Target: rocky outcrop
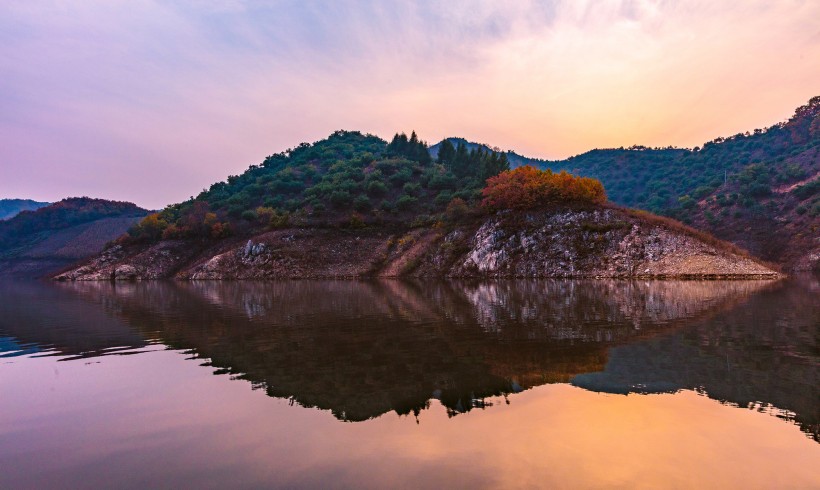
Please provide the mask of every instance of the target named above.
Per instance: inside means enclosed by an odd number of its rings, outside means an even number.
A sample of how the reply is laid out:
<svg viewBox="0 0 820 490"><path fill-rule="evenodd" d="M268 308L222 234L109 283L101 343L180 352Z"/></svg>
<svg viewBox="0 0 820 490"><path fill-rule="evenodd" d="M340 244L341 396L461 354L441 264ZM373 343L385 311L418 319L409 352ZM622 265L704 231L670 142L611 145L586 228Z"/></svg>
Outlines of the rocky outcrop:
<svg viewBox="0 0 820 490"><path fill-rule="evenodd" d="M59 280L85 280L89 281L110 280L117 280L158 279L172 277L182 265L192 260L203 252L203 246L179 240L169 240L160 242L150 247L135 247L127 248L120 245L114 245L81 266L62 273L55 277Z"/></svg>
<svg viewBox="0 0 820 490"><path fill-rule="evenodd" d="M125 248L117 246L79 267L56 276L61 280L121 280L171 278L193 280L358 277L376 276L469 277L776 277L777 273L722 242L697 235L677 225L616 208L563 208L525 213L503 213L447 229L440 227L399 230L371 229L350 230L328 229L291 229L272 231L242 241L224 242L208 246L181 241L164 241L148 246Z"/></svg>
<svg viewBox="0 0 820 490"><path fill-rule="evenodd" d="M444 237L444 246L432 254L429 259L434 269L444 269L444 275L458 277L476 276L493 277L733 277L766 276L774 274L772 270L718 242L711 244L682 230L673 230L664 225L618 209L599 208L582 210L569 209L520 215L501 215L488 219L469 237L461 230L454 230ZM447 250L455 250L455 254L448 254Z"/></svg>

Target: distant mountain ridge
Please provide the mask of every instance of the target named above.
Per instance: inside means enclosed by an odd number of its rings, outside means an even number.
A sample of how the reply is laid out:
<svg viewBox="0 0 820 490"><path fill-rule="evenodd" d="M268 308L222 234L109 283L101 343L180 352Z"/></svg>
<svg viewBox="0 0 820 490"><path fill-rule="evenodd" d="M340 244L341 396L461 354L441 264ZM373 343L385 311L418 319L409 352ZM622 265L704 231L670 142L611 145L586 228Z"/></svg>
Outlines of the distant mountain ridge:
<svg viewBox="0 0 820 490"><path fill-rule="evenodd" d="M66 199L33 211L23 212L8 220L0 222L0 275L35 276L55 272L72 263L100 252L106 244L124 233L149 212L131 203L83 197Z"/></svg>
<svg viewBox="0 0 820 490"><path fill-rule="evenodd" d="M23 211L32 211L49 205L51 203L45 202L40 202L28 199L0 199L0 220L6 220L11 218Z"/></svg>

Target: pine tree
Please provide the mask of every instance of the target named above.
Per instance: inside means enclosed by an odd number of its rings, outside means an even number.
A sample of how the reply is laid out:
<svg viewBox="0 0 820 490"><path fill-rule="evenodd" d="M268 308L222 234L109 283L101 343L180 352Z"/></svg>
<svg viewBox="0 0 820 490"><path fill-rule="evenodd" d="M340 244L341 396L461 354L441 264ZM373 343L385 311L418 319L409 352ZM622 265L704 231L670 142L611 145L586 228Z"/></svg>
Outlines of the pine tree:
<svg viewBox="0 0 820 490"><path fill-rule="evenodd" d="M437 160L437 163L444 165L447 167L451 166L452 163L455 157L455 148L452 143L449 139L445 139L440 143Z"/></svg>
<svg viewBox="0 0 820 490"><path fill-rule="evenodd" d="M464 142L460 142L456 148L456 152L451 167L451 171L459 178L464 177L469 172L470 156L466 146Z"/></svg>

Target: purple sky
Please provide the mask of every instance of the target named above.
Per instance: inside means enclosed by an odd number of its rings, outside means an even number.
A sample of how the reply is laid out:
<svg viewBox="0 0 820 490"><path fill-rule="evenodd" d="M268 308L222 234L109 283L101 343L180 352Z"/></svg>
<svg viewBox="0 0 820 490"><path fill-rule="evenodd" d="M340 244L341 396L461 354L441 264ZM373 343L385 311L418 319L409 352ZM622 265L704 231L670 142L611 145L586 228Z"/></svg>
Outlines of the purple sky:
<svg viewBox="0 0 820 490"><path fill-rule="evenodd" d="M388 138L396 131L416 129L431 144L446 136L461 136L541 158L564 157L597 147L628 146L632 144L694 146L711 139L780 122L820 90L820 2L813 0L753 1L649 1L461 2L393 2L113 1L49 2L4 0L0 8L0 196L50 200L79 195L128 200L153 209L182 200L230 174L236 174L270 154L324 137L336 129L362 130Z"/></svg>

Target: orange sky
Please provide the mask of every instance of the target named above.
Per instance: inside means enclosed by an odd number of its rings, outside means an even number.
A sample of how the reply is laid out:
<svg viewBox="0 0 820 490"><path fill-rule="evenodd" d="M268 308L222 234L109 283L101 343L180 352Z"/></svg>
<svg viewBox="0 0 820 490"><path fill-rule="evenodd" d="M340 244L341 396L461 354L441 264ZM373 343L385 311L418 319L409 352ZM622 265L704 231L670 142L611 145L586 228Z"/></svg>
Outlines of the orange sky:
<svg viewBox="0 0 820 490"><path fill-rule="evenodd" d="M74 194L130 200L154 208L184 199L277 151L322 138L337 129L361 130L389 138L394 132L414 130L431 143L447 136L459 136L540 158L562 158L594 148L634 145L693 147L711 139L778 123L820 91L820 2L804 0L730 2L629 0L529 2L307 2L285 1L265 3L225 0L204 8L201 3L142 1L123 3L97 1L51 6L12 1L0 6L0 166L0 196L54 200Z"/></svg>

